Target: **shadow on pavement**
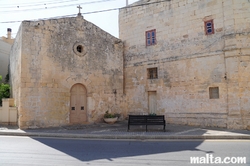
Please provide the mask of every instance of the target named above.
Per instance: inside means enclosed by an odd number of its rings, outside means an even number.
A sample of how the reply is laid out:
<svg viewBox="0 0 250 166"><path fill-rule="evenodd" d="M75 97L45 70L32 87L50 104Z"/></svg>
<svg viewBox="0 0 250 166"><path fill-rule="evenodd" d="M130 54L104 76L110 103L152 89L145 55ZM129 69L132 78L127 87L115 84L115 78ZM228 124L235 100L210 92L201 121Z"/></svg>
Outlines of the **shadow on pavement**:
<svg viewBox="0 0 250 166"><path fill-rule="evenodd" d="M118 140L120 141L108 140L86 140L66 139L62 139L40 138L33 138L33 139L50 147L60 151L77 159L83 161L91 161L95 160L104 159L111 161L116 158L127 157L139 156L155 154L159 154L173 152L184 151L188 150L189 151L201 151L205 153L212 153L212 151L206 152L196 148L204 141L191 141L190 140L188 144L184 144L184 141L160 141L156 142L152 141L124 141Z"/></svg>

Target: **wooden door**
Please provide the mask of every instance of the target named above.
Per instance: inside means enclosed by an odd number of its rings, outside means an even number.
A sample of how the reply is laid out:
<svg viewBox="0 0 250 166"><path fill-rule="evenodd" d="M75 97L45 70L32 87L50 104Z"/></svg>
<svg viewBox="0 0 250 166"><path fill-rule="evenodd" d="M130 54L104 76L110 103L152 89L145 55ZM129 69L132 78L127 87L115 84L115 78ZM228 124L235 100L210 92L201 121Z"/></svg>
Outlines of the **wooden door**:
<svg viewBox="0 0 250 166"><path fill-rule="evenodd" d="M148 101L149 109L149 113L156 113L157 108L156 105L157 102L156 97L156 91L149 91L148 94Z"/></svg>
<svg viewBox="0 0 250 166"><path fill-rule="evenodd" d="M87 122L87 93L86 89L83 85L79 84L75 84L71 89L70 106L70 123L73 124L81 124L85 122Z"/></svg>

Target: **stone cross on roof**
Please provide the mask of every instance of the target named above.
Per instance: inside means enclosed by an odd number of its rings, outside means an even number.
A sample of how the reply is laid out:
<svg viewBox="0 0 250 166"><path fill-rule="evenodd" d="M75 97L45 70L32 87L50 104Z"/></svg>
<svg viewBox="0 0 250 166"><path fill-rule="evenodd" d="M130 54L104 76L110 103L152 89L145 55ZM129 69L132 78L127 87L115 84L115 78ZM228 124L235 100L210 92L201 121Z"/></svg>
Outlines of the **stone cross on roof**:
<svg viewBox="0 0 250 166"><path fill-rule="evenodd" d="M82 7L80 5L76 7L80 9L79 10L78 16L81 16L81 11Z"/></svg>

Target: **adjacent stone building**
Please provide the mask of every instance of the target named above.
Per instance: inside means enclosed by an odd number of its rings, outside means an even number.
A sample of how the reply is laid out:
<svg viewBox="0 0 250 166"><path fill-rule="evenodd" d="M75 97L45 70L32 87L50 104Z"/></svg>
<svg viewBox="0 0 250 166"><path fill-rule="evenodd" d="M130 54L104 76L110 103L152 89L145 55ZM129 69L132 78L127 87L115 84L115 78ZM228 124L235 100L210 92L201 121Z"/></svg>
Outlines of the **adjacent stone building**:
<svg viewBox="0 0 250 166"><path fill-rule="evenodd" d="M7 37L5 37L3 36L0 40L0 74L2 77L2 81L0 81L0 83L3 82L5 82L5 79L8 73L9 67L9 60L11 47L14 41L15 40L11 38L11 30L9 27L7 30Z"/></svg>
<svg viewBox="0 0 250 166"><path fill-rule="evenodd" d="M168 123L235 128L239 128L243 129L250 128L250 9L250 2L247 0L168 0L164 1L158 0L142 0L133 4L129 7L120 10L119 20L120 38L124 43L125 71L125 93L127 97L128 110L132 112L142 112L149 113L164 114Z"/></svg>
<svg viewBox="0 0 250 166"><path fill-rule="evenodd" d="M2 81L0 81L0 83L5 81L5 78L8 73L9 58L11 47L11 45L10 44L5 42L1 40L0 41L0 74L2 77Z"/></svg>
<svg viewBox="0 0 250 166"><path fill-rule="evenodd" d="M34 127L44 127L65 125L72 124L84 124L99 121L107 110L120 113L123 108L123 78L123 43L118 39L105 32L98 27L87 21L81 16L76 17L35 21L23 21L21 25L12 49L10 61L12 89L15 100L18 107L19 117L19 125L21 128Z"/></svg>
<svg viewBox="0 0 250 166"><path fill-rule="evenodd" d="M7 28L7 36L8 37L2 36L1 40L5 42L10 44L11 46L13 44L15 39L13 38L12 37L12 29L11 28Z"/></svg>
<svg viewBox="0 0 250 166"><path fill-rule="evenodd" d="M107 110L121 114L124 119L129 114L144 114L153 113L165 115L167 123L221 127L240 129L250 128L250 18L250 2L246 0L141 0L119 11L119 19L120 39L115 38L81 17L55 19L35 21L23 21L18 32L11 54L11 76L13 96L16 100L19 114L19 126L23 128L30 127L42 127L100 122L104 114Z"/></svg>

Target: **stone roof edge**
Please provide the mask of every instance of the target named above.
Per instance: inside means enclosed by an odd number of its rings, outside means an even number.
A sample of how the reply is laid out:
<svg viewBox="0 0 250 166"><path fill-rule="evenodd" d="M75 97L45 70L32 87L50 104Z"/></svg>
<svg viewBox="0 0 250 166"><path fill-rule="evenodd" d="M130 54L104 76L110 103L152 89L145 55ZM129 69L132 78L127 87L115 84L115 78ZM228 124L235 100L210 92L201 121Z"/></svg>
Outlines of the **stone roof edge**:
<svg viewBox="0 0 250 166"><path fill-rule="evenodd" d="M131 4L130 4L127 6L121 8L118 10L126 9L132 7L142 6L148 4L152 3L153 4L159 2L165 2L163 1L168 2L173 1L171 0L140 0L135 2Z"/></svg>
<svg viewBox="0 0 250 166"><path fill-rule="evenodd" d="M23 20L22 23L34 23L35 25L36 21L38 23L39 21L43 21L41 22L46 21L60 20L67 19L81 19L85 22L87 22L93 25L94 26L98 27L100 29L106 33L111 36L116 40L117 40L119 43L121 39L117 37L114 36L108 32L104 30L95 24L87 20L81 16L82 17L77 16L73 17L73 16L71 17L62 17L58 18L54 17L55 18L51 18L45 19L47 18L43 19L31 20Z"/></svg>

